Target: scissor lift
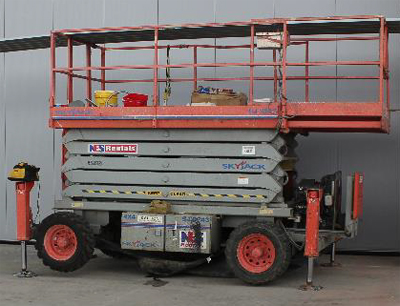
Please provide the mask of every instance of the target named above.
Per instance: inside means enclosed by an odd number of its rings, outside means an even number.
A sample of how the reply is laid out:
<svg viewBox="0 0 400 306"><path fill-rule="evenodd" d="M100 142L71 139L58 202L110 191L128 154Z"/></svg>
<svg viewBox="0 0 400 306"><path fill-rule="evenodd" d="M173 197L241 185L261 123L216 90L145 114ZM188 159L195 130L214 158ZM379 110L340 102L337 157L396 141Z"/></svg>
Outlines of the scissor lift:
<svg viewBox="0 0 400 306"><path fill-rule="evenodd" d="M342 178L340 172L315 180L296 181L296 135L311 132L389 132L389 79L388 34L395 31L395 25L388 23L383 16L347 16L343 17L255 19L247 22L216 23L85 29L71 29L52 31L50 38L51 55L50 100L50 127L63 130L62 170L63 198L55 203L56 212L41 223L36 232L38 254L45 264L56 270L67 272L78 269L90 259L95 246L111 256L161 257L176 260L176 253L184 262L206 262L224 250L228 265L237 277L251 284L267 283L285 272L295 249L302 251L310 259L308 283L312 282L312 262L319 252L342 238L353 237L357 231L357 221L362 209L363 175L357 172L344 183L346 197L342 204ZM164 84L190 82L195 90L201 85L227 81L248 83L248 104L239 106L195 106L190 103L190 93L166 105L160 101L160 87ZM363 80L377 82L376 100L371 101L316 101L311 98L310 83L321 80L346 81ZM141 83L152 84L151 103L145 107L97 107L91 103L95 82L103 90L117 86ZM377 58L369 60L311 61L310 48L320 43L340 41L375 42ZM153 64L105 65L108 52L133 52L146 49L153 58ZM312 75L311 66L371 66L376 68L374 75ZM248 50L248 57L241 62L199 62L201 51L210 50ZM248 69L248 75L231 77L199 76L199 68L225 68L240 67ZM193 54L191 63L162 63L159 55L166 50L182 49ZM154 76L149 79L111 79L106 77L108 71L129 70L133 78L136 70L150 70ZM256 48L261 33L274 33L281 38L271 40L281 46L260 51ZM291 100L286 96L292 80L304 82L304 100ZM56 78L59 73L67 77L67 98L56 98ZM159 77L164 70L190 69L193 76L184 78ZM304 46L304 61L294 62L288 58L291 46ZM67 46L67 66L56 66L56 50ZM74 51L85 49L87 65L74 67ZM272 88L270 97L261 101L255 97L255 87ZM86 86L86 97L74 95L74 80L82 80ZM249 41L241 45L224 44L224 38L239 37ZM291 67L304 67L304 75L290 75ZM216 39L214 44L196 44L199 39ZM96 55L101 65L93 64ZM76 104L75 99L90 101Z"/></svg>

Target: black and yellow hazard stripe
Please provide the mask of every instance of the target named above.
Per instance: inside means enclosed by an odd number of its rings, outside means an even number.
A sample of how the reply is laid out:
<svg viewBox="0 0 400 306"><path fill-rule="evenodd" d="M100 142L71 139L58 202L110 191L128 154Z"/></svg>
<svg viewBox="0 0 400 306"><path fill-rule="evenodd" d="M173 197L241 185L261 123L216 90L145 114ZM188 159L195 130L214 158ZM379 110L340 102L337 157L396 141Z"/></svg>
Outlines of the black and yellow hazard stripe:
<svg viewBox="0 0 400 306"><path fill-rule="evenodd" d="M218 194L200 193L193 193L192 192L193 196L206 198L207 197L224 198L224 197L235 198L257 198L263 199L267 198L263 195L257 195L239 194Z"/></svg>
<svg viewBox="0 0 400 306"><path fill-rule="evenodd" d="M201 193L197 193L182 191L171 191L167 193L166 197L199 197L206 198L210 197L219 198L238 198L251 199L255 198L260 199L264 199L268 198L264 195L256 194L258 195L240 194L233 194ZM134 195L155 196L163 196L163 192L159 190L129 190L125 191L115 190L102 190L85 189L81 190L85 193L94 194L104 194L127 195Z"/></svg>
<svg viewBox="0 0 400 306"><path fill-rule="evenodd" d="M98 190L86 189L81 190L85 193L96 194L114 194L118 195L121 194L125 194L129 195L134 194L150 196L162 196L162 192L161 191L153 190L136 191L130 190L125 191L115 190Z"/></svg>

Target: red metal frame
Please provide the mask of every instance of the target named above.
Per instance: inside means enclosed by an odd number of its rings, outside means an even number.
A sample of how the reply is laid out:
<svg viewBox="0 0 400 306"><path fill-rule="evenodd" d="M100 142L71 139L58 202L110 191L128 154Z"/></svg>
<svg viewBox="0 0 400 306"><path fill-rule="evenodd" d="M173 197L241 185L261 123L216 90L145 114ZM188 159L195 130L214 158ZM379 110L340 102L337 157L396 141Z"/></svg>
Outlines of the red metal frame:
<svg viewBox="0 0 400 306"><path fill-rule="evenodd" d="M193 49L193 59L192 63L184 63L167 65L159 63L159 51L168 47L159 43L159 31L176 26L167 25L90 29L72 29L52 31L51 39L50 125L54 128L279 128L283 131L344 131L389 132L389 120L388 31L385 18L381 16L338 16L321 18L293 18L259 19L246 22L195 24L181 24L178 28L206 27L223 27L233 25L250 26L249 44L237 45L210 45L202 44L168 45L172 49ZM192 82L194 90L200 82L239 81L247 81L249 85L249 102L247 106L222 107L161 106L159 102L159 83L167 82L165 78L159 78L159 69L168 68L175 69L193 69L193 77L171 79L170 82ZM74 100L73 79L82 79L86 81L86 98L92 99L92 82L99 82L103 90L114 84L140 82L153 84L153 98L150 106L138 108L105 108L89 107L81 108L64 105L56 105L56 74L66 74L68 79L67 102ZM320 35L290 36L290 45L302 45L305 49L305 62L292 62L287 59L289 36L288 26L289 22L369 20L380 19L380 28L379 35L360 36L358 31L345 36L331 37L324 37ZM378 100L374 102L361 101L357 102L343 101L330 102L324 101L310 101L310 84L312 80L376 80L379 84ZM154 34L153 44L149 46L120 47L86 44L86 67L74 67L73 62L74 43L81 43L74 40L74 34L91 32L120 31L125 30L152 30ZM352 41L370 41L379 40L379 60L361 61L310 61L310 46L319 42ZM278 59L276 50L272 50L272 61L258 61L255 57L255 26L261 24L275 24L281 26L283 30L282 58ZM153 65L130 65L106 66L106 53L115 50L123 51L154 50ZM249 61L237 63L198 63L198 54L201 50L209 48L218 50L249 49ZM375 66L379 68L379 75L364 76L356 75L326 76L310 75L310 67L333 66L350 65ZM198 67L218 68L223 67L249 67L249 76L198 78ZM106 79L106 71L124 69L153 69L153 79ZM273 82L274 93L273 102L260 105L254 102L254 81ZM68 46L67 67L56 67L56 39L61 36L67 37ZM304 80L305 101L292 101L287 99L289 81ZM255 67L273 67L273 75L255 76ZM288 67L304 67L304 76L288 74ZM92 66L92 51L100 50L100 66ZM92 77L92 71L100 71L101 79ZM188 91L187 103L191 97ZM281 82L281 90L277 89Z"/></svg>

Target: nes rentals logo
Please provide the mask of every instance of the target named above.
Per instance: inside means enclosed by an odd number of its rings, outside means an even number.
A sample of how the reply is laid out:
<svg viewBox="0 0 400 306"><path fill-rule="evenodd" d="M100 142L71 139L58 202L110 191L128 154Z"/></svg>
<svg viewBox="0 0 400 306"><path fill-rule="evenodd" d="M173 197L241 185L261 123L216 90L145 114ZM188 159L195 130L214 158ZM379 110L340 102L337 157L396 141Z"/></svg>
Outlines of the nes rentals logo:
<svg viewBox="0 0 400 306"><path fill-rule="evenodd" d="M96 143L98 144L89 144L88 147L88 151L89 153L100 154L137 154L138 149L138 145L136 144L101 144Z"/></svg>
<svg viewBox="0 0 400 306"><path fill-rule="evenodd" d="M180 248L189 249L198 248L202 249L206 249L207 247L206 237L206 233L207 232L201 231L201 237L197 238L194 231L192 230L184 230L180 231Z"/></svg>

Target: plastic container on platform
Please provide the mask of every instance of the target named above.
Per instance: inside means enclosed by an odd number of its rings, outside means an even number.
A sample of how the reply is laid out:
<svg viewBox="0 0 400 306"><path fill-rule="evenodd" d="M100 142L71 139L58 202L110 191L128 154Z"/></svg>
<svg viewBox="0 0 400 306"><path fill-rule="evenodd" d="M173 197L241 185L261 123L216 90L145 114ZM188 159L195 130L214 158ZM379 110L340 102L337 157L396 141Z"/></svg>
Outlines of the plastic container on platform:
<svg viewBox="0 0 400 306"><path fill-rule="evenodd" d="M148 95L137 93L132 93L125 95L122 99L125 108L126 107L143 107L147 106L148 96Z"/></svg>
<svg viewBox="0 0 400 306"><path fill-rule="evenodd" d="M118 105L118 93L114 91L108 90L97 90L99 91L95 91L95 104L99 107L111 106L114 107Z"/></svg>

